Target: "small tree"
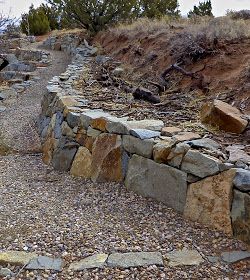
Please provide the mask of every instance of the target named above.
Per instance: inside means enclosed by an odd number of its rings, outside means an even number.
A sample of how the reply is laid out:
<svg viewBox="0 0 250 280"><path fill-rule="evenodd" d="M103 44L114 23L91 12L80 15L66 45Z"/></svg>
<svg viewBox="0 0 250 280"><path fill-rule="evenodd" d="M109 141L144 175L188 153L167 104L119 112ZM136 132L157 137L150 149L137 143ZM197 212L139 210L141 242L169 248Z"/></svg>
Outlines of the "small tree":
<svg viewBox="0 0 250 280"><path fill-rule="evenodd" d="M195 5L193 9L188 14L188 16L189 18L195 16L209 16L213 17L212 10L212 5L211 0L210 0L203 2L199 2L199 5L197 6Z"/></svg>
<svg viewBox="0 0 250 280"><path fill-rule="evenodd" d="M47 0L47 2L59 11L62 17L62 21L67 23L68 26L77 24L93 32L96 32L102 29L107 25L123 20L132 19L140 17L160 17L166 15L179 15L178 6L178 0L100 0Z"/></svg>
<svg viewBox="0 0 250 280"><path fill-rule="evenodd" d="M47 0L50 5L59 11L64 24L75 26L76 24L93 32L96 32L100 30L106 25L115 22L122 19L126 19L133 15L133 9L135 6L137 1L135 0L96 0Z"/></svg>
<svg viewBox="0 0 250 280"><path fill-rule="evenodd" d="M29 14L23 14L22 17L21 24L20 24L22 31L28 35L42 35L47 33L50 29L49 21L44 11L41 7L35 9L33 5L32 5L29 10Z"/></svg>
<svg viewBox="0 0 250 280"><path fill-rule="evenodd" d="M138 11L139 11L138 17L146 17L150 18L161 17L167 15L174 16L179 15L178 4L178 0L140 0L139 2L138 0L139 7Z"/></svg>

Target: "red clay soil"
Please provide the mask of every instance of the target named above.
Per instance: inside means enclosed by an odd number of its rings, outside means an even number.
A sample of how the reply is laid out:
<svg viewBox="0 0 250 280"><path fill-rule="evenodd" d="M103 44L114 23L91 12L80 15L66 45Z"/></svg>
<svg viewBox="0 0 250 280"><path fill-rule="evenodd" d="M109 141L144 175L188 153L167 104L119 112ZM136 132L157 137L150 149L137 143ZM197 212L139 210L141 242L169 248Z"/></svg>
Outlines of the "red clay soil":
<svg viewBox="0 0 250 280"><path fill-rule="evenodd" d="M207 83L209 90L206 94L206 100L217 98L236 106L246 114L250 114L250 39L246 39L239 42L219 42L216 50L214 54L200 60L198 62L183 66L187 70L194 72L206 66L204 70L200 72L204 77L204 81ZM132 66L138 72L144 74L145 79L157 80L159 76L167 67L175 62L171 56L169 45L169 37L164 34L160 34L147 36L143 35L139 38L129 38L125 36L119 36L109 31L97 35L94 39L95 44L101 45L105 54L110 55L123 63ZM178 83L176 85L179 91L191 91L194 82L190 77L186 77L172 73L171 78L176 79L178 76Z"/></svg>

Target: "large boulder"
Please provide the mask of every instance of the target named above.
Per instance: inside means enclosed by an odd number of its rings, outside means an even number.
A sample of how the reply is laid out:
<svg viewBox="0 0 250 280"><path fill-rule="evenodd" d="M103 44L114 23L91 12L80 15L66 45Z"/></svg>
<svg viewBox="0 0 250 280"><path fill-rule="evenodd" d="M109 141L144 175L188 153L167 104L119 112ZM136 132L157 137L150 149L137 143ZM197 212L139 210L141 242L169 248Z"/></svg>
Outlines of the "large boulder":
<svg viewBox="0 0 250 280"><path fill-rule="evenodd" d="M195 183L189 185L187 195L187 200L184 213L184 216L194 221L202 223L212 228L215 228L224 232L232 236L232 230L230 214L231 206L232 202L232 198L233 180L236 172L235 168L216 175L207 178Z"/></svg>
<svg viewBox="0 0 250 280"><path fill-rule="evenodd" d="M101 133L96 139L93 145L92 150L92 181L112 181L119 182L123 180L124 176L124 167L123 163L124 155L122 147L122 141L121 136L114 134Z"/></svg>
<svg viewBox="0 0 250 280"><path fill-rule="evenodd" d="M208 103L203 106L201 112L201 120L203 123L211 125L218 128L219 129L227 132L238 133L242 133L246 128L248 124L248 121L242 118L242 113L236 108L226 103L219 100L214 100L214 102L212 103Z"/></svg>
<svg viewBox="0 0 250 280"><path fill-rule="evenodd" d="M183 212L186 200L187 182L187 177L186 173L172 167L163 164L159 164L151 160L137 155L133 155L129 162L128 170L125 182L126 187L130 190L132 190L146 197L151 197L157 200L162 202L179 212Z"/></svg>

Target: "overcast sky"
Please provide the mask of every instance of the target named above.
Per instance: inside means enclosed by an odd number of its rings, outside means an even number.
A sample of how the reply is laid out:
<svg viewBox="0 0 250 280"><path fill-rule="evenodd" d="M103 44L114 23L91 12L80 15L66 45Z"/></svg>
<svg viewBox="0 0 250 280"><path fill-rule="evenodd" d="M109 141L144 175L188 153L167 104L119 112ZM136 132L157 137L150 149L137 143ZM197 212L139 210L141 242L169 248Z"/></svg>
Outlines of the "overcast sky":
<svg viewBox="0 0 250 280"><path fill-rule="evenodd" d="M37 6L41 3L46 2L45 0L0 0L0 11L5 13L6 14L10 11L11 11L11 15L14 16L18 17L19 16L23 13L28 11L29 7L32 3L36 6ZM212 0L213 10L214 15L217 16L225 15L227 9L237 10L246 9L250 9L250 0ZM200 1L202 2L202 0L179 0L181 13L185 16L191 8Z"/></svg>

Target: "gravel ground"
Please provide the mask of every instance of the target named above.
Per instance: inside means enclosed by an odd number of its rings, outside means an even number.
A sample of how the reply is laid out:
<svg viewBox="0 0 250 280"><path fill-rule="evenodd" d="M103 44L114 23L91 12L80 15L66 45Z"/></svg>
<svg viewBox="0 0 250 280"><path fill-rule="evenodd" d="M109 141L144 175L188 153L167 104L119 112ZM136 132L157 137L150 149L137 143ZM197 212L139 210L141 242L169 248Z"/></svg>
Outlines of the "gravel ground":
<svg viewBox="0 0 250 280"><path fill-rule="evenodd" d="M212 231L198 224L186 221L179 215L162 204L139 196L125 190L123 186L115 184L97 184L72 177L68 174L55 171L42 163L40 154L32 153L35 147L40 148L34 128L34 117L39 111L40 100L45 88L47 80L65 67L64 54L60 53L53 53L53 65L41 73L41 80L20 98L20 103L3 117L7 124L9 138L20 153L0 157L0 250L23 250L49 256L62 257L65 262L65 268L60 274L48 271L26 271L19 267L9 267L19 275L12 279L70 279L74 280L81 279L214 279L248 279L247 262L243 262L233 266L222 264L211 264L205 257L217 255L224 251L239 249L245 249L244 243L227 237L220 232ZM95 253L129 252L134 251L157 251L161 252L166 262L166 253L175 249L185 248L198 250L204 258L204 263L197 266L171 268L166 264L164 268L153 266L142 268L121 269L113 268L95 269L75 273L67 271L67 267L72 261L81 259Z"/></svg>
<svg viewBox="0 0 250 280"><path fill-rule="evenodd" d="M19 94L16 103L12 107L8 107L6 111L0 115L0 140L12 149L24 153L38 151L40 148L40 144L39 137L35 128L35 122L40 110L41 99L46 90L47 83L52 77L61 73L65 70L71 59L64 53L60 52L50 51L51 55L52 64L45 68L38 69L33 73L40 78L35 84L27 88L25 92ZM33 47L37 47L38 43L30 45Z"/></svg>

